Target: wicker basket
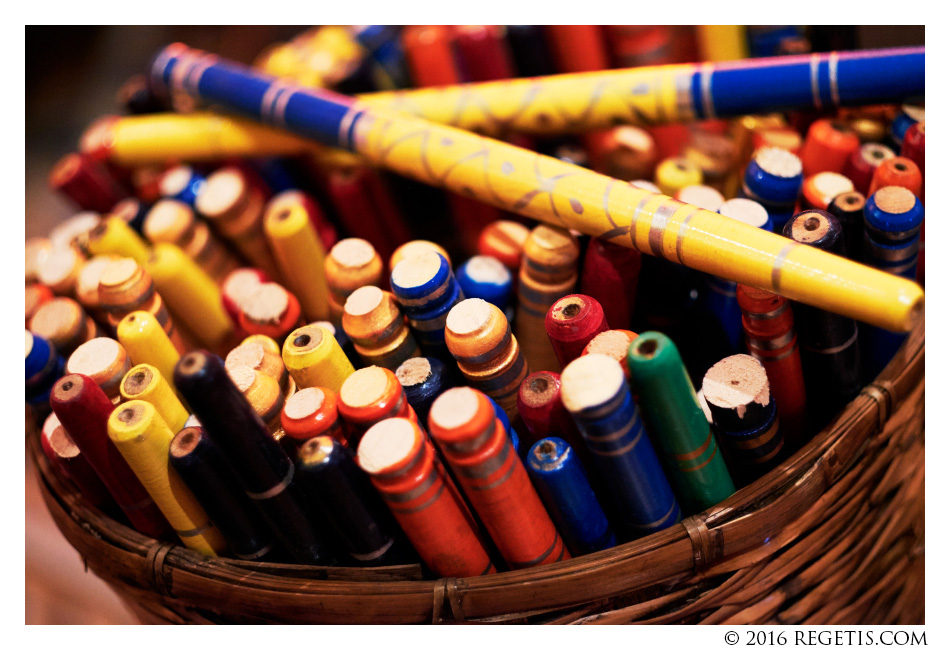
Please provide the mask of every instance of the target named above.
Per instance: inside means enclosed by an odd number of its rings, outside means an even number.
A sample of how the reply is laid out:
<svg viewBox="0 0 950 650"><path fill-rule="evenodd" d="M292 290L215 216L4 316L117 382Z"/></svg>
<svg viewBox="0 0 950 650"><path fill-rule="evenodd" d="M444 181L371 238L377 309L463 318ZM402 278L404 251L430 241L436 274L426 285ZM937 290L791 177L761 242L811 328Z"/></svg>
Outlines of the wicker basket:
<svg viewBox="0 0 950 650"><path fill-rule="evenodd" d="M144 622L207 623L420 623L433 622L655 623L922 624L924 620L924 334L922 322L878 379L863 390L834 421L784 464L713 508L684 520L682 524L627 544L557 564L473 578L425 580L418 565L377 569L321 568L205 558L194 551L149 539L88 507L75 489L57 480L32 435L28 445L40 471L42 493L55 522L89 567L118 593Z"/></svg>

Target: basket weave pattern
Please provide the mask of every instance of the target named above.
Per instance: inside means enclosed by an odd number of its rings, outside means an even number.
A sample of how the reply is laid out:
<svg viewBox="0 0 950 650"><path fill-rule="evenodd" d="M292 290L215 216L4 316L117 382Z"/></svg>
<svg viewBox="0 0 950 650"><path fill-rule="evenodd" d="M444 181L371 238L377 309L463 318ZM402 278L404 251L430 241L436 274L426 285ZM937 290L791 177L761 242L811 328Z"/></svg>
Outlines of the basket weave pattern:
<svg viewBox="0 0 950 650"><path fill-rule="evenodd" d="M75 489L61 482L51 471L34 435L28 445L40 470L43 496L58 527L90 568L124 598L142 621L186 623L409 623L444 622L647 623L922 624L924 620L924 335L921 323L878 379L864 389L829 426L784 464L715 507L649 537L562 563L465 579L425 580L418 565L377 569L304 567L207 558L187 549L147 538L87 506Z"/></svg>

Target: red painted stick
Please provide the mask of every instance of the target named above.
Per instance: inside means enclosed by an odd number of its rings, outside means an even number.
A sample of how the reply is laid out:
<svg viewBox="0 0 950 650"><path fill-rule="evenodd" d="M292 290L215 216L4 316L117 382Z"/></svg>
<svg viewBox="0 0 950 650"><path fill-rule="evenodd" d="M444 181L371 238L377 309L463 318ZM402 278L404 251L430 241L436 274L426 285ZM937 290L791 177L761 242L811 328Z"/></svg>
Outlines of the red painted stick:
<svg viewBox="0 0 950 650"><path fill-rule="evenodd" d="M632 323L641 266L641 255L639 251L612 244L593 237L589 242L585 256L581 275L580 292L597 300L602 306L606 320L614 328L629 329Z"/></svg>
<svg viewBox="0 0 950 650"><path fill-rule="evenodd" d="M113 408L111 400L91 378L78 374L71 374L62 378L54 385L50 399L51 407L71 437L129 519L136 530L152 538L164 537L171 532L167 522L137 477L108 437L107 422Z"/></svg>
<svg viewBox="0 0 950 650"><path fill-rule="evenodd" d="M559 299L549 309L545 318L545 329L562 368L581 355L586 345L598 334L610 329L600 302L590 296L578 294L572 294Z"/></svg>

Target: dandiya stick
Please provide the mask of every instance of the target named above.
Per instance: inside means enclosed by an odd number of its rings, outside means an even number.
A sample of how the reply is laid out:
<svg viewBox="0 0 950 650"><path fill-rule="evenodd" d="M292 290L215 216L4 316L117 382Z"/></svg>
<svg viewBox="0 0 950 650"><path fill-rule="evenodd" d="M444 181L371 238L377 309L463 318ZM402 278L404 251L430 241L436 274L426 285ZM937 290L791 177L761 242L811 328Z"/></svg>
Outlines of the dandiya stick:
<svg viewBox="0 0 950 650"><path fill-rule="evenodd" d="M303 313L308 321L325 320L330 314L326 276L322 271L326 252L304 206L285 202L269 203L264 212L264 232L278 267L292 293L299 299Z"/></svg>
<svg viewBox="0 0 950 650"><path fill-rule="evenodd" d="M210 175L194 201L196 211L208 219L215 230L238 250L242 256L271 277L280 277L272 254L264 237L263 214L267 197L262 189L254 184L249 174L239 167L233 165L219 169Z"/></svg>
<svg viewBox="0 0 950 650"><path fill-rule="evenodd" d="M878 190L869 197L864 209L865 240L863 261L868 264L885 271L912 279L916 277L921 229L924 217L924 208L918 197L905 187L888 186ZM888 363L906 338L905 334L890 332L866 325L862 330L861 338L864 346L865 376L869 378L875 377Z"/></svg>
<svg viewBox="0 0 950 650"><path fill-rule="evenodd" d="M410 331L407 317L403 313L392 294L373 285L361 287L352 293L346 301L342 321L343 330L352 342L356 353L367 366L377 365L395 371L406 360L420 355L418 344Z"/></svg>
<svg viewBox="0 0 950 650"><path fill-rule="evenodd" d="M580 555L616 546L616 536L577 458L576 452L564 441L556 437L549 437L541 440L530 448L527 465L529 474L538 492L558 526L572 554Z"/></svg>
<svg viewBox="0 0 950 650"><path fill-rule="evenodd" d="M309 387L296 392L286 400L280 418L282 427L287 437L300 444L319 436L331 436L342 444L347 447L349 429L339 414L338 407L339 400L336 393L328 389L317 387Z"/></svg>
<svg viewBox="0 0 950 650"><path fill-rule="evenodd" d="M272 338L260 334L255 334L246 338L236 347L229 352L225 360L225 369L230 371L233 367L245 366L263 372L277 381L288 397L296 391L296 384L290 377L281 357L281 348Z"/></svg>
<svg viewBox="0 0 950 650"><path fill-rule="evenodd" d="M238 316L238 327L246 333L264 335L282 343L291 331L305 322L302 316L300 305L296 297L279 284L269 282L258 285L242 302Z"/></svg>
<svg viewBox="0 0 950 650"><path fill-rule="evenodd" d="M857 136L846 123L828 119L819 119L809 127L800 155L804 177L812 176L821 172L830 172L843 173L849 158L854 152L860 148L860 142Z"/></svg>
<svg viewBox="0 0 950 650"><path fill-rule="evenodd" d="M284 436L280 421L281 411L285 403L284 393L276 380L272 377L260 371L244 366L225 368L231 380L242 393L263 422L267 425L276 440L281 442Z"/></svg>
<svg viewBox="0 0 950 650"><path fill-rule="evenodd" d="M55 384L50 399L51 408L134 527L138 531L153 538L163 537L169 530L168 523L149 494L135 475L118 449L109 441L107 425L114 406L108 397L91 378L80 374L69 374Z"/></svg>
<svg viewBox="0 0 950 650"><path fill-rule="evenodd" d="M515 569L552 563L572 557L544 507L488 398L482 393L466 386L448 390L434 402L429 417L429 429L471 503L510 568Z"/></svg>
<svg viewBox="0 0 950 650"><path fill-rule="evenodd" d="M392 109L469 130L492 134L506 129L534 134L561 134L614 127L619 123L645 126L796 109L826 109L838 106L892 102L924 92L924 47L915 47L763 58L752 61L683 64L568 74L532 79L519 79L435 88L361 95L357 99L373 107Z"/></svg>
<svg viewBox="0 0 950 650"><path fill-rule="evenodd" d="M839 173L825 171L805 178L802 187L802 195L800 203L802 209L826 210L833 199L843 193L854 191L854 186L851 180Z"/></svg>
<svg viewBox="0 0 950 650"><path fill-rule="evenodd" d="M627 359L633 383L639 394L644 420L653 440L658 447L675 491L687 515L707 509L736 491L709 424L704 415L675 345L666 335L656 332L647 332L639 335L629 348Z"/></svg>
<svg viewBox="0 0 950 650"><path fill-rule="evenodd" d="M864 234L864 210L866 203L866 196L857 190L836 195L828 207L828 212L837 218L842 228L842 249L841 254L850 259L863 262Z"/></svg>
<svg viewBox="0 0 950 650"><path fill-rule="evenodd" d="M651 134L645 130L635 126L623 125L607 131L598 143L600 162L593 166L596 170L613 178L628 181L644 178L653 177L658 155L656 142Z"/></svg>
<svg viewBox="0 0 950 650"><path fill-rule="evenodd" d="M40 306L29 322L29 329L49 341L64 355L69 355L81 344L101 334L96 324L75 300L65 297L57 297Z"/></svg>
<svg viewBox="0 0 950 650"><path fill-rule="evenodd" d="M768 289L797 300L894 330L908 331L923 311L923 291L915 284L738 223L574 166L456 129L388 112L330 92L295 88L175 43L160 54L152 70L153 81L283 126L329 144L359 152L378 165L440 187L476 196L498 207L620 243L728 279ZM753 101L762 86L779 87L785 92L799 75L806 83L805 99L833 103L830 91L835 89L838 98L854 102L857 87L850 73L868 66L876 79L873 88L888 88L900 94L922 91L922 49L895 50L878 58L868 54L800 57L788 67L772 68L755 63L724 64L722 82L716 88L750 100L740 104L743 112L772 109L767 100ZM819 92L813 97L810 70L830 69L833 60L837 85L819 83ZM724 95L720 114L727 114L731 100ZM883 80L899 69L892 84ZM756 79L768 79L768 84L749 84ZM861 97L858 101L883 100L879 97ZM776 84L775 80L789 76L788 83ZM701 88L704 73L695 71Z"/></svg>
<svg viewBox="0 0 950 650"><path fill-rule="evenodd" d="M680 520L681 510L649 439L623 374L614 360L603 355L589 354L574 360L564 371L561 399L582 432L585 445L589 450L597 474L608 488L604 494L613 502L616 524L622 540L647 534L673 525Z"/></svg>
<svg viewBox="0 0 950 650"><path fill-rule="evenodd" d="M84 262L83 254L71 246L65 248L53 249L45 257L38 268L37 279L51 290L54 295L67 296L74 296L79 274Z"/></svg>
<svg viewBox="0 0 950 650"><path fill-rule="evenodd" d="M414 547L430 570L443 577L466 577L497 573L495 568L461 497L453 487L444 467L437 459L435 449L422 429L413 421L402 418L389 418L373 426L365 435L359 445L356 461L367 474Z"/></svg>
<svg viewBox="0 0 950 650"><path fill-rule="evenodd" d="M81 266L75 284L74 291L77 300L91 317L111 331L113 327L109 324L105 313L100 304L98 289L101 274L110 263L119 259L115 256L105 255L99 255L86 260Z"/></svg>
<svg viewBox="0 0 950 650"><path fill-rule="evenodd" d="M513 58L506 39L508 29L499 25L463 25L455 27L455 45L463 68L471 81L488 81L512 78L516 76Z"/></svg>
<svg viewBox="0 0 950 650"><path fill-rule="evenodd" d="M135 311L124 317L117 326L117 338L135 364L149 364L157 369L168 384L173 384L174 369L181 355L167 335L154 315L145 311Z"/></svg>
<svg viewBox="0 0 950 650"><path fill-rule="evenodd" d="M300 206L305 212L310 222L313 226L324 249L329 250L337 243L339 238L336 228L326 215L320 205L312 196L300 190L294 188L299 182L294 175L279 186L283 188L287 187L291 188L282 190L271 199L268 205L272 208L291 206ZM282 163L282 159L269 159L266 164L276 166Z"/></svg>
<svg viewBox="0 0 950 650"><path fill-rule="evenodd" d="M450 268L452 267L452 260L447 251L441 246L433 242L426 240L411 240L399 246L393 252L388 261L388 269L390 274L398 264L405 259L413 257L429 251L433 251L438 253L445 258Z"/></svg>
<svg viewBox="0 0 950 650"><path fill-rule="evenodd" d="M127 223L118 217L110 216L102 219L94 228L89 231L87 247L90 253L94 255L111 254L134 259L137 263L142 264L147 260L149 253L149 245Z"/></svg>
<svg viewBox="0 0 950 650"><path fill-rule="evenodd" d="M455 386L453 375L448 370L443 362L438 359L429 357L413 357L405 361L395 370L395 374L403 388L408 402L422 422L426 422L431 405L438 396L447 389Z"/></svg>
<svg viewBox="0 0 950 650"><path fill-rule="evenodd" d="M120 200L127 197L128 193L109 172L107 168L94 158L84 154L70 153L59 160L51 171L49 178L50 187L70 199L82 209L107 212Z"/></svg>
<svg viewBox="0 0 950 650"><path fill-rule="evenodd" d="M489 135L511 130L540 135L603 129L622 124L646 126L777 111L892 102L924 93L924 47L774 57L724 63L697 63L590 72L447 86L458 79L450 77L436 82L439 87L361 95L359 100L377 108L393 110ZM82 151L124 165L154 164L173 159L199 161L239 156L295 155L315 148L308 140L236 117L201 112L185 115L164 114L107 118L93 125L83 137ZM428 66L442 59L427 59Z"/></svg>
<svg viewBox="0 0 950 650"><path fill-rule="evenodd" d="M233 325L222 304L221 293L215 281L177 246L169 243L157 243L144 266L152 277L157 288L180 323L187 324L190 332L206 347L213 350L226 349L232 345L236 335Z"/></svg>
<svg viewBox="0 0 950 650"><path fill-rule="evenodd" d="M314 321L311 325L322 327L331 333L346 356L350 361L354 368L360 368L371 364L365 364L356 351L353 343L341 325L336 325L332 322L328 320Z"/></svg>
<svg viewBox="0 0 950 650"><path fill-rule="evenodd" d="M271 281L269 276L261 270L253 268L239 268L227 274L220 285L222 304L235 326L239 328L239 316L249 298L254 294L261 285Z"/></svg>
<svg viewBox="0 0 950 650"><path fill-rule="evenodd" d="M169 447L174 435L152 405L142 400L132 400L114 410L108 419L108 435L151 496L185 546L210 556L215 556L227 548L225 540L214 526L198 502L175 472L170 470L168 462Z"/></svg>
<svg viewBox="0 0 950 650"><path fill-rule="evenodd" d="M843 168L842 173L851 180L854 185L855 190L866 195L876 171L882 164L896 155L889 147L878 142L868 142L863 144L859 148L854 150Z"/></svg>
<svg viewBox="0 0 950 650"><path fill-rule="evenodd" d="M446 321L446 343L466 381L497 402L511 420L518 415L517 404L519 387L529 373L528 365L518 343L504 314L498 307L484 300L469 298L457 304L450 312Z"/></svg>
<svg viewBox="0 0 950 650"><path fill-rule="evenodd" d="M921 174L922 179L919 197L923 203L924 199L925 165L925 123L921 121L910 126L905 133L904 139L900 151L900 156L911 160L918 168Z"/></svg>
<svg viewBox="0 0 950 650"><path fill-rule="evenodd" d="M169 463L204 508L213 523L227 542L231 552L240 559L251 560L262 560L275 546L273 537L248 497L241 490L239 481L222 453L200 426L190 426L179 431L171 441L169 452Z"/></svg>
<svg viewBox="0 0 950 650"><path fill-rule="evenodd" d="M545 27L548 46L559 70L570 72L577 72L602 70L609 67L610 61L610 56L605 39L604 26L594 25L550 25Z"/></svg>
<svg viewBox="0 0 950 650"><path fill-rule="evenodd" d="M696 164L701 169L704 184L716 190L729 197L734 197L739 183L738 156L738 151L734 140L725 134L709 132L702 129L695 129L690 134L690 138L682 153L684 158Z"/></svg>
<svg viewBox="0 0 950 650"><path fill-rule="evenodd" d="M205 221L196 219L192 208L182 202L171 199L164 199L157 202L148 212L143 224L142 231L153 244L163 242L176 245L217 283L222 282L228 274L240 267L239 261L227 250L219 239L213 234Z"/></svg>
<svg viewBox="0 0 950 650"><path fill-rule="evenodd" d="M867 364L861 353L862 338L856 322L852 319L802 304L795 304L794 315L809 405L809 413L814 423L823 425L858 393L862 386L862 369ZM787 223L784 231L789 238L806 245L837 253L842 251L842 232L840 224L831 214L821 211L806 211L798 214Z"/></svg>
<svg viewBox="0 0 950 650"><path fill-rule="evenodd" d="M518 296L515 321L515 333L522 342L524 355L532 369L557 371L562 368L549 338L534 335L543 331L547 312L558 299L573 292L577 279L577 263L581 248L576 237L566 229L542 224L533 229L525 243L519 276Z"/></svg>
<svg viewBox="0 0 950 650"><path fill-rule="evenodd" d="M477 255L470 258L456 270L456 278L463 293L468 298L477 298L482 299L494 305L507 314L512 295L512 272L499 260L489 255Z"/></svg>
<svg viewBox="0 0 950 650"><path fill-rule="evenodd" d="M364 163L354 166L349 166L331 171L328 178L327 192L343 227L355 236L369 241L384 257L391 253L396 242L408 239L408 232L402 222L402 217L395 208L375 170Z"/></svg>
<svg viewBox="0 0 950 650"><path fill-rule="evenodd" d="M537 25L506 25L509 45L519 77L531 77L551 74L554 70L552 58L545 39L544 27Z"/></svg>
<svg viewBox="0 0 950 650"><path fill-rule="evenodd" d="M517 277L521 261L523 247L530 233L530 229L526 226L515 221L505 220L498 220L485 227L479 235L476 249L479 255L494 257L507 267L512 275L513 279Z"/></svg>
<svg viewBox="0 0 950 650"><path fill-rule="evenodd" d="M788 220L794 214L795 205L802 188L803 180L801 160L792 152L776 147L765 147L756 151L752 159L745 170L739 196L757 202L767 210L771 223L773 232L780 232Z"/></svg>
<svg viewBox="0 0 950 650"><path fill-rule="evenodd" d="M402 259L393 269L390 283L394 297L400 304L423 354L449 361L451 357L445 342L445 325L448 314L455 304L462 301L464 297L452 271L449 260L434 250Z"/></svg>
<svg viewBox="0 0 950 650"><path fill-rule="evenodd" d="M689 203L713 211L718 211L720 207L725 201L725 199L720 191L715 188L708 185L699 184L701 185L688 185L678 190L675 195L675 198L685 203Z"/></svg>
<svg viewBox="0 0 950 650"><path fill-rule="evenodd" d="M912 160L902 157L894 157L881 164L874 172L867 195L871 196L883 187L894 186L904 187L919 198L923 184L922 172Z"/></svg>
<svg viewBox="0 0 950 650"><path fill-rule="evenodd" d="M124 401L141 400L150 403L172 431L177 433L184 425L190 415L176 395L172 386L155 367L147 364L139 364L130 369L123 378L119 389Z"/></svg>
<svg viewBox="0 0 950 650"><path fill-rule="evenodd" d="M338 441L329 436L319 436L301 445L296 464L302 487L307 495L310 511L316 520L333 531L341 546L350 557L350 563L360 566L385 566L411 563L415 557L391 514L372 485L370 479L356 464L353 453Z"/></svg>
<svg viewBox="0 0 950 650"><path fill-rule="evenodd" d="M229 378L221 359L203 350L184 355L176 368L175 385L191 406L206 432L221 450L235 471L246 494L254 502L276 538L299 562L311 564L334 564L331 547L309 521L303 501L294 482L294 465L245 397Z"/></svg>
<svg viewBox="0 0 950 650"><path fill-rule="evenodd" d="M392 371L376 366L372 366L355 371L343 384L339 392L338 410L342 418L347 422L352 433L350 440L351 446L356 446L364 433L374 425L384 419L397 417L405 418L418 423L418 417L409 403L401 384Z"/></svg>
<svg viewBox="0 0 950 650"><path fill-rule="evenodd" d="M282 349L282 358L285 366L299 388L318 386L339 392L345 380L353 374L355 369L332 334L326 328L313 324L293 330L284 342Z"/></svg>
<svg viewBox="0 0 950 650"><path fill-rule="evenodd" d="M364 239L348 238L338 242L329 252L324 263L324 272L329 291L328 300L331 316L339 323L344 317L347 298L358 289L368 286L380 286L383 272L383 263L381 257L371 244Z"/></svg>
<svg viewBox="0 0 950 650"><path fill-rule="evenodd" d="M181 335L169 314L161 295L157 292L151 275L131 258L120 258L107 265L100 274L98 296L101 307L106 313L109 324L116 329L125 316L136 311L147 311L153 315L177 350L181 353L186 349Z"/></svg>
<svg viewBox="0 0 950 650"><path fill-rule="evenodd" d="M551 306L545 318L545 329L560 363L563 367L581 355L587 344L598 334L610 329L600 303L594 298L581 294L573 294L560 299Z"/></svg>
<svg viewBox="0 0 950 650"><path fill-rule="evenodd" d="M136 166L175 160L198 162L217 160L230 157L261 156L290 156L305 153L315 148L314 144L305 139L274 128L259 125L242 118L205 112L196 112L187 114L162 113L132 116L108 116L94 123L84 134L81 141L82 150L98 159L124 166Z"/></svg>
<svg viewBox="0 0 950 650"><path fill-rule="evenodd" d="M125 349L116 341L107 337L97 337L79 346L68 359L66 363L66 372L82 374L91 378L116 405L121 401L120 387L122 379L131 368L130 359Z"/></svg>
<svg viewBox="0 0 950 650"><path fill-rule="evenodd" d="M742 321L746 344L751 355L762 363L768 377L770 392L775 401L788 443L796 448L802 443L807 424L806 390L791 303L787 300L772 293L738 284L737 297L742 313Z"/></svg>
<svg viewBox="0 0 950 650"><path fill-rule="evenodd" d="M609 489L597 473L591 454L577 425L562 401L560 374L548 371L539 371L531 374L522 381L518 391L517 410L527 432L524 445L529 448L544 438L555 438L563 440L573 449L576 456L587 470L597 491L603 493Z"/></svg>
<svg viewBox="0 0 950 650"><path fill-rule="evenodd" d="M191 207L195 207L198 195L202 193L207 183L207 179L205 175L189 165L178 164L167 169L158 177L158 186L160 195L166 198L178 200L185 203Z"/></svg>
<svg viewBox="0 0 950 650"><path fill-rule="evenodd" d="M771 396L767 374L761 363L751 356L741 354L728 357L716 363L706 373L702 381L703 400L707 403L719 441L731 465L731 469L740 484L751 482L777 465L785 455L784 433L778 419L775 399Z"/></svg>
<svg viewBox="0 0 950 650"><path fill-rule="evenodd" d="M588 342L581 355L596 354L602 354L617 360L624 372L625 376L629 381L629 369L626 362L626 356L631 342L638 336L634 332L622 329L615 329L602 332Z"/></svg>

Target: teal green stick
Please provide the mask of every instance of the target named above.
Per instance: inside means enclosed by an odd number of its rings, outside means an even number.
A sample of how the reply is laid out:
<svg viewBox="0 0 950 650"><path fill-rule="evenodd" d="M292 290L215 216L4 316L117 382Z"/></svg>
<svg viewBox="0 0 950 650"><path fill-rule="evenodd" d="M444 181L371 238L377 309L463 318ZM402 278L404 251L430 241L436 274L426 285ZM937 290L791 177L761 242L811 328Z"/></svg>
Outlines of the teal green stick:
<svg viewBox="0 0 950 650"><path fill-rule="evenodd" d="M666 467L668 476L685 515L696 513L718 503L736 491L709 424L700 406L695 392L675 344L664 334L657 332L644 332L632 341L627 356L632 381L639 395L639 407L652 439Z"/></svg>

